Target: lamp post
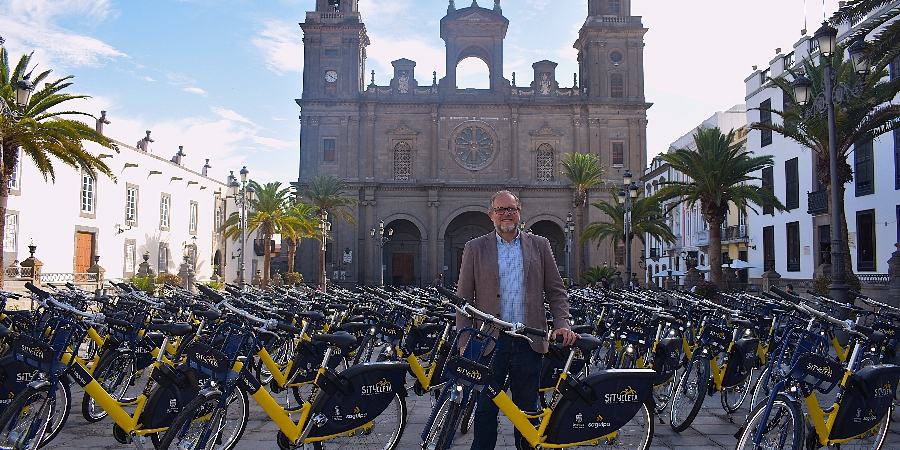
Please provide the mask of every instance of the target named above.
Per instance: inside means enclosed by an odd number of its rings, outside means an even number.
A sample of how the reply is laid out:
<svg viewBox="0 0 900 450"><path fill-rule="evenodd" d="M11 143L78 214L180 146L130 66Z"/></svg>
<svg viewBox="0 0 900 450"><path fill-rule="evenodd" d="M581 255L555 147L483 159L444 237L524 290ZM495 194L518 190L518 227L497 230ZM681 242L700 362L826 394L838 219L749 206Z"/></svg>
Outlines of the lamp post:
<svg viewBox="0 0 900 450"><path fill-rule="evenodd" d="M331 224L328 220L328 213L323 211L319 216L320 220L319 224L321 233L321 244L320 251L322 292L327 294L327 281L326 260L325 256L326 254L328 234L331 230Z"/></svg>
<svg viewBox="0 0 900 450"><path fill-rule="evenodd" d="M869 70L868 45L861 39L847 48L856 71L860 78L857 86L851 87L844 83L836 83L832 62L837 46L836 38L838 31L825 22L816 32L813 37L818 43L821 56L824 61L824 90L812 100L812 81L802 74L791 83L796 101L801 107L813 102L803 113L805 119L823 113L827 113L828 131L830 193L831 213L830 229L831 235L831 283L828 287L831 298L839 303L849 303L848 291L849 287L846 283L845 258L841 233L841 219L844 215L844 206L839 194L840 184L838 173L835 114L835 104L843 103L849 96L860 97L865 78Z"/></svg>
<svg viewBox="0 0 900 450"><path fill-rule="evenodd" d="M235 178L232 171L229 175L229 186L236 206L240 207L240 226L241 234L240 238L241 244L239 262L239 285L242 290L245 285L245 251L247 220L248 209L251 207L255 191L252 186L247 186L247 181L249 172L244 165L239 173L240 175L240 182Z"/></svg>
<svg viewBox="0 0 900 450"><path fill-rule="evenodd" d="M567 285L571 287L570 259L573 242L573 235L575 228L575 224L573 220L573 216L571 212L568 212L566 216L567 221L565 225L566 239L565 254L566 252L566 267L565 265L566 273Z"/></svg>
<svg viewBox="0 0 900 450"><path fill-rule="evenodd" d="M380 250L378 259L379 263L380 285L384 287L384 272L383 249L384 244L390 241L393 234L393 230L389 228L387 229L384 228L384 220L379 221L378 228L371 228L370 233L372 238Z"/></svg>
<svg viewBox="0 0 900 450"><path fill-rule="evenodd" d="M631 212L633 205L633 200L638 197L639 190L638 186L632 181L633 176L628 169L623 175L623 189L618 190L618 199L623 204L624 210L624 227L625 249L625 285L631 287L631 248Z"/></svg>

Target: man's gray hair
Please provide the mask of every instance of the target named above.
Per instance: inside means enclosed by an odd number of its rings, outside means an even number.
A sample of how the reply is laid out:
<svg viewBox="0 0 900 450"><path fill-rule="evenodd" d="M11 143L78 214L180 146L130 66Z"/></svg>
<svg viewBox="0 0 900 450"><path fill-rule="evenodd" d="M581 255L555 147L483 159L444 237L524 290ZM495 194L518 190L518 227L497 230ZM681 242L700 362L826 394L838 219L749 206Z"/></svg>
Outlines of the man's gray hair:
<svg viewBox="0 0 900 450"><path fill-rule="evenodd" d="M513 197L516 203L516 206L521 209L521 202L519 198L515 194L508 190L501 190L492 195L491 199L490 197L489 210L493 209L494 203L495 198L503 194L507 194Z"/></svg>

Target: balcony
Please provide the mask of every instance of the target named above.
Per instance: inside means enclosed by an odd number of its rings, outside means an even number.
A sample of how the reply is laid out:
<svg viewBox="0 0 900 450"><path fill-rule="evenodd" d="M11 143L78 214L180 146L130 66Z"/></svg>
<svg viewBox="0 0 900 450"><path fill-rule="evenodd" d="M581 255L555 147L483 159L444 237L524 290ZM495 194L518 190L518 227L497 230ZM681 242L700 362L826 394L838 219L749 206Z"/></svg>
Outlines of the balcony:
<svg viewBox="0 0 900 450"><path fill-rule="evenodd" d="M826 191L825 189L813 192L808 192L808 214L815 215L828 213L828 199Z"/></svg>
<svg viewBox="0 0 900 450"><path fill-rule="evenodd" d="M661 257L661 252L659 248L650 248L649 251L649 256L650 258L655 260Z"/></svg>
<svg viewBox="0 0 900 450"><path fill-rule="evenodd" d="M264 256L264 241L261 239L254 239L253 242L254 251L257 256ZM280 255L280 248L277 248L274 239L270 243L270 253L276 257Z"/></svg>
<svg viewBox="0 0 900 450"><path fill-rule="evenodd" d="M746 243L750 240L747 234L746 225L727 226L723 231L722 236L722 244L742 243Z"/></svg>

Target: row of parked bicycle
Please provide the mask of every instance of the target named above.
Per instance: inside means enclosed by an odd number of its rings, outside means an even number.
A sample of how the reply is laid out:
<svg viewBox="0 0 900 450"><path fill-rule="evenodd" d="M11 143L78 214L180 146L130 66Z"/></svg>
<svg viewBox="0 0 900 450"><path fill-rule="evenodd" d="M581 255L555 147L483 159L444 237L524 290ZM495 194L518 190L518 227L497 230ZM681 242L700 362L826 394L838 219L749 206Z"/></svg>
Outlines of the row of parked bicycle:
<svg viewBox="0 0 900 450"><path fill-rule="evenodd" d="M679 433L691 425L707 396L719 392L723 409L731 415L750 400L749 416L737 418L738 449L882 448L887 436L900 373L900 310L855 294L868 308L839 305L812 293L804 299L773 288L773 294L724 293L719 304L683 292L570 291L572 329L582 335L572 348L553 344L542 362L540 411L521 411L504 392L503 381L491 377L491 351L500 332L524 339L544 332L486 315L442 287L403 291L371 287L325 292L303 289L241 290L229 285L223 293L200 286L200 295L172 288L162 297L152 297L121 283L111 295L98 297L71 286L42 289L28 284L38 308L32 311L3 311L0 341L0 448L35 449L53 440L68 421L73 382L83 388L82 417L91 423L109 417L116 441L143 449L232 449L245 433L251 397L279 429L276 439L280 449L395 448L407 426L406 396L429 396L433 410L420 436L423 450L450 449L456 434L470 431L479 398L490 398L521 434L520 448L586 448L592 446L649 449L657 416L668 413L670 427ZM455 330L456 314L475 318L476 327ZM0 303L16 295L0 292Z"/></svg>

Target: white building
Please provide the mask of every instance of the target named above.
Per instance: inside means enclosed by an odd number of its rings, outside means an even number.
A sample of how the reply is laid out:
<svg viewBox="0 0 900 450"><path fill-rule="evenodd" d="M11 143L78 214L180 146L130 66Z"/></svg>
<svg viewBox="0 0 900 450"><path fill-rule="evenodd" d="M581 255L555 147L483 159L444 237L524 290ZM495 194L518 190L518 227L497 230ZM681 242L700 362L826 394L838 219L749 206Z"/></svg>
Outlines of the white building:
<svg viewBox="0 0 900 450"><path fill-rule="evenodd" d="M702 216L699 204L689 208L683 203L676 206L667 216L667 221L676 238L676 243L666 244L648 236L646 238L647 247L644 262L646 268L645 281L664 286L662 274L670 270L674 272L685 272L688 268L688 260L695 264L702 265L708 264L710 251L708 225ZM724 134L734 129L736 143L746 143L746 107L741 104L732 107L725 111L717 112L671 144L667 152L682 148L697 150L693 136L700 129L719 127ZM722 252L727 254L732 259L747 260L747 241L746 224L747 216L733 208L723 224ZM651 162L641 179L645 188L645 195L653 195L660 187L661 183L668 181L690 181L685 175L675 170L658 155ZM672 200L663 205L664 212L676 201ZM683 278L676 277L679 283L683 283Z"/></svg>
<svg viewBox="0 0 900 450"><path fill-rule="evenodd" d="M810 150L777 134L752 130L748 137L748 149L758 155L767 154L774 156L774 166L753 175L763 178L788 210L783 212L771 211L753 218L750 228L750 240L755 248L750 254L750 262L758 268L750 269L751 278L761 277L764 270L773 270L782 276L782 284L792 279L804 284L822 273L821 265L830 261L830 217L827 210L828 200L825 190L816 180L816 155ZM849 234L849 247L853 270L867 284L886 284L889 259L900 236L900 137L896 131L857 145L848 160L854 171L854 181L846 185L845 212ZM761 106L783 111L785 101L782 91L766 80L789 75L784 69L799 66L811 52L816 55L815 41L805 35L793 45L793 51L787 54L779 53L767 66L755 71L745 79L747 112L747 123L771 121L778 124L780 117L753 109ZM871 26L869 18L850 28L844 26L839 29L838 42L846 41L862 26ZM892 66L892 76L897 77L898 68ZM900 2L896 2L886 8L892 8Z"/></svg>
<svg viewBox="0 0 900 450"><path fill-rule="evenodd" d="M216 229L234 203L223 199L228 190L224 183L208 176L200 155L188 160L181 149L157 150L176 154L170 159L151 152L149 132L134 146L116 140L119 152L90 143L86 144L89 151L98 156L112 169L115 180L101 174L96 178L53 160L56 177L55 182L45 180L29 158L21 159L11 186L5 225L4 260L7 267L15 260L22 262L29 256L28 246L31 242L37 249L34 256L43 263L42 282L71 281L73 274L86 274L97 255L106 279L127 279L136 273L145 254L154 273L178 273L185 254L189 255L198 280L207 280L213 275L214 265L220 266L222 274L230 250ZM97 125L101 133L105 120L105 111ZM186 161L197 169L187 168Z"/></svg>

